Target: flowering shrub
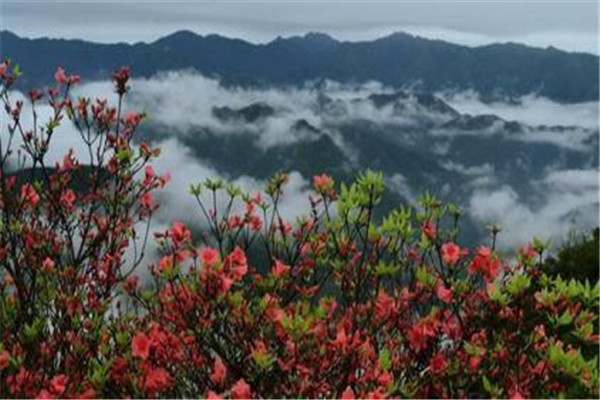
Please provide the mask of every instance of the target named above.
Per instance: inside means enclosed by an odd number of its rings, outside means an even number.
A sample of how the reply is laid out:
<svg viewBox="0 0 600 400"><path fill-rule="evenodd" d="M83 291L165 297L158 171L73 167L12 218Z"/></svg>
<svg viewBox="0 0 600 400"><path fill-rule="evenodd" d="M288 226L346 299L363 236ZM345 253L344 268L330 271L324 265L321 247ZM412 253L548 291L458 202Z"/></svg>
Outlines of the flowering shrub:
<svg viewBox="0 0 600 400"><path fill-rule="evenodd" d="M70 100L69 88L79 80L59 69L55 77L61 91L52 88L47 95L55 117L43 127L36 127L35 106L42 93L33 91L34 127L27 129L21 122L22 104L11 104L8 91L17 73L5 62L0 69L4 107L13 119L0 138L1 174L0 272L3 280L0 301L0 396L5 397L136 397L279 398L286 397L373 398L396 397L598 397L598 320L599 286L547 276L541 267L546 245L538 240L520 250L514 262L505 262L494 247L461 248L457 236L461 211L425 194L414 207L397 208L379 222L373 217L384 190L382 174L367 172L350 185L337 186L329 175L315 175L308 214L290 222L279 211L287 176L279 173L267 182L264 193L251 194L221 180L208 180L190 187L204 221L194 233L178 220L167 231L154 234L161 254L149 267L151 282L143 282L135 273L144 250L124 252L147 236L138 232L157 209L150 192L167 182L147 164L159 152L142 143L137 152L132 141L143 114L121 115L121 100L127 91L128 70L122 68L114 77L119 100L116 110L103 101ZM51 137L64 114L72 121L91 153L84 167L68 152L62 164L50 167L44 161ZM11 138L17 134L22 138L24 161L16 168L9 168ZM76 175L87 183L77 191L70 183Z"/></svg>
<svg viewBox="0 0 600 400"><path fill-rule="evenodd" d="M138 114L121 115L121 100L127 89L129 70L122 69L113 77L119 97L118 108L110 107L105 100L71 99L70 90L80 79L60 69L55 74L56 85L45 92L33 90L28 94L32 107L25 110L22 101L12 102L9 91L19 74L18 67L5 62L0 65L1 90L0 95L4 110L10 119L0 137L0 349L0 396L94 396L95 390L88 374L95 364L108 367L113 336L109 315L119 293L119 286L140 262L143 251L143 240L138 240L138 230L154 211L150 193L165 183L165 178L154 175L148 163L158 152L143 144L136 153L131 143L142 116ZM89 154L81 163L72 151L66 149L61 162L50 165L48 159L52 139L66 116L71 121ZM45 99L53 112L49 120L40 122L36 106ZM129 265L125 265L124 254L131 242L135 244ZM23 120L26 112L31 113L32 126L26 126ZM144 167L146 174L143 180L136 178ZM20 142L17 152L15 142Z"/></svg>

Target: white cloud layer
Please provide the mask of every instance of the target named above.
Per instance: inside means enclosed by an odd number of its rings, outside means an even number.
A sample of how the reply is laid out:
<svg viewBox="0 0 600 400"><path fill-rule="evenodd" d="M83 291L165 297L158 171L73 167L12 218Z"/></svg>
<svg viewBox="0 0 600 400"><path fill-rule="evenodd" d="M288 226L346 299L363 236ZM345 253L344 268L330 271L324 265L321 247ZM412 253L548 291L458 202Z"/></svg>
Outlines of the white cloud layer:
<svg viewBox="0 0 600 400"><path fill-rule="evenodd" d="M508 121L516 121L533 126L544 125L551 126L555 125L570 126L578 126L593 129L598 129L599 108L598 101L567 104L562 104L549 99L531 94L523 97L512 103L496 101L487 103L482 101L477 93L470 91L451 94L442 94L450 104L460 112L474 115L485 114L494 114Z"/></svg>
<svg viewBox="0 0 600 400"><path fill-rule="evenodd" d="M212 106L226 106L237 109L259 101L275 107L275 115L252 124L243 124L264 148L311 139L307 134L291 135L289 127L299 119L304 119L344 145L335 128L336 124L354 119L366 119L374 122L401 125L409 123L423 112L411 106L400 111L392 106L376 108L370 102L356 101L373 93L390 93L389 89L376 82L354 86L328 82L318 90L314 85L296 89L254 89L224 88L217 80L186 72L172 72L150 79L135 79L126 106L148 111L150 120L169 126L175 134L158 144L164 151L154 165L158 173L171 172L172 182L158 195L162 206L155 222L162 229L174 219L198 223L199 211L188 191L189 185L227 172L217 170L206 162L198 159L181 143L181 137L197 126L208 126L218 134L240 134L240 123L225 123L213 116ZM511 247L527 241L534 235L561 237L574 228L585 229L598 224L598 171L594 169L549 169L542 180L531 183L531 194L541 200L533 203L519 195L515 189L499 182L493 165L485 163L476 167L467 167L457 162L448 161L443 165L446 169L472 178L470 185L473 189L468 205L474 217L483 222L498 220L504 227L500 242L502 246ZM597 103L561 104L533 96L525 96L519 104L483 103L474 92L450 96L450 103L460 111L472 114L493 113L507 119L535 125L546 124L576 125L588 128L564 132L548 130L530 131L515 134L523 141L549 141L564 147L580 149L591 136L598 134ZM282 207L282 213L290 219L308 209L308 178L292 171ZM85 164L88 154L80 139L66 123L55 133L49 155L50 163L59 162L71 147L79 159ZM94 97L107 97L113 104L116 98L109 82L96 82L80 86L74 94ZM387 179L391 188L409 199L414 199L415 192L404 175L396 174ZM247 174L235 182L250 191L259 191L264 183ZM40 123L46 122L50 115L49 106L43 106L38 109ZM24 110L25 126L32 122L27 103ZM448 149L434 147L430 150L447 156ZM333 101L321 103L323 92ZM23 94L13 93L13 100L24 99Z"/></svg>
<svg viewBox="0 0 600 400"><path fill-rule="evenodd" d="M499 245L504 248L509 249L528 242L535 236L553 239L554 243L559 242L574 230L586 231L598 225L599 221L598 207L599 203L599 174L597 169L587 170L563 170L550 172L543 180L533 184L531 189L543 194L543 199L540 204L533 205L526 203L512 187L506 185L496 189L476 189L469 200L469 208L472 215L482 223L497 222L501 225L502 231L499 237Z"/></svg>

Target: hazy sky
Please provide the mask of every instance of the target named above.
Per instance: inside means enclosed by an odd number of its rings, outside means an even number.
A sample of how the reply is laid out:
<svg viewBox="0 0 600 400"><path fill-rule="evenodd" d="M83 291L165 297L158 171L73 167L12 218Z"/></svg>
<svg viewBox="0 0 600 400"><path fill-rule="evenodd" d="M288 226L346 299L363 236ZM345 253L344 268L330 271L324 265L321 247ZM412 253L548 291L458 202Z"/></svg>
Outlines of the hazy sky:
<svg viewBox="0 0 600 400"><path fill-rule="evenodd" d="M268 42L279 35L286 36L313 31L325 32L339 39L350 40L372 39L397 31L405 31L425 36L471 45L485 44L500 41L515 41L542 47L550 45L568 50L598 53L598 1L512 1L508 0L450 1L364 1L360 2L312 0L306 1L188 1L84 0L0 0L1 27L27 37L54 37L79 38L101 42L130 42L143 41L150 42L175 30L189 29L202 34L213 33L242 38L254 42Z"/></svg>

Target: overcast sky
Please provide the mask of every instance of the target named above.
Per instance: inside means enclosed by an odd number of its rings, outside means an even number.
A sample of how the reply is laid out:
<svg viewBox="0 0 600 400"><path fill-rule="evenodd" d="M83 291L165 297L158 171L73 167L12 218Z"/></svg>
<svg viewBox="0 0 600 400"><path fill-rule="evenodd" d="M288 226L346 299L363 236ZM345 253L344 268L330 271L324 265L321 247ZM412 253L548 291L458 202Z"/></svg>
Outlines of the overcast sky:
<svg viewBox="0 0 600 400"><path fill-rule="evenodd" d="M278 36L287 36L314 31L326 32L339 39L348 40L374 39L396 31L402 31L469 45L474 45L510 41L545 47L551 45L566 50L598 53L598 1L512 1L508 0L450 1L375 1L353 2L316 0L299 2L289 1L227 1L211 2L192 0L183 1L87 0L72 1L58 0L0 0L1 27L27 37L51 37L78 38L100 42L150 42L175 30L190 29L201 34L214 33L240 38L253 42L267 42Z"/></svg>

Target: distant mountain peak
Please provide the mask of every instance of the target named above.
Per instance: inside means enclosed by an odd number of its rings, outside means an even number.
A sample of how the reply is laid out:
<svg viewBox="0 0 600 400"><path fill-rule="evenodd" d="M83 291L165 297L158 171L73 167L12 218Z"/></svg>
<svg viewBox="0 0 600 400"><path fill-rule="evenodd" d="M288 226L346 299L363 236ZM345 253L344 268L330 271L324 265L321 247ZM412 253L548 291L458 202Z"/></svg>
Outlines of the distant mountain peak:
<svg viewBox="0 0 600 400"><path fill-rule="evenodd" d="M288 37L276 36L278 37L269 43L271 44L284 45L287 43L294 43L303 45L307 45L312 47L325 48L331 47L340 43L340 42L326 33L312 31L306 33L302 36L298 35Z"/></svg>
<svg viewBox="0 0 600 400"><path fill-rule="evenodd" d="M378 40L382 41L399 40L413 40L418 38L423 39L418 36L416 36L406 32L402 31L397 31L389 34L378 39Z"/></svg>
<svg viewBox="0 0 600 400"><path fill-rule="evenodd" d="M202 36L190 30L178 30L155 41L154 43L167 43L172 42L189 41L196 40L202 37Z"/></svg>
<svg viewBox="0 0 600 400"><path fill-rule="evenodd" d="M312 32L308 32L302 37L306 40L314 41L323 42L337 43L338 41L326 33L318 32L310 31Z"/></svg>

